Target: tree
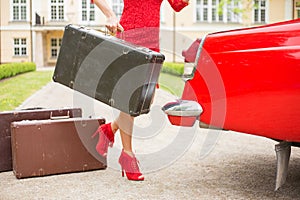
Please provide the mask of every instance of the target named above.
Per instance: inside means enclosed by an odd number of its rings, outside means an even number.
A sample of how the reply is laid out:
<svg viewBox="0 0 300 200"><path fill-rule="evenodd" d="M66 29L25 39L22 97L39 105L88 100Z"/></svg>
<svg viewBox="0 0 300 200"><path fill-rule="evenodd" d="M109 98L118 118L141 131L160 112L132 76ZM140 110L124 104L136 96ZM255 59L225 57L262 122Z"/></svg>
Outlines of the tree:
<svg viewBox="0 0 300 200"><path fill-rule="evenodd" d="M232 12L237 15L241 14L244 16L241 18L246 19L245 25L249 24L250 25L249 16L251 16L252 15L248 13L251 13L254 7L255 8L257 5L257 1L253 0L220 0L218 8L218 13L219 15L223 14L224 7L227 7L227 10ZM236 6L228 7L228 5L233 5L242 5L240 6ZM247 22L248 20L249 22Z"/></svg>

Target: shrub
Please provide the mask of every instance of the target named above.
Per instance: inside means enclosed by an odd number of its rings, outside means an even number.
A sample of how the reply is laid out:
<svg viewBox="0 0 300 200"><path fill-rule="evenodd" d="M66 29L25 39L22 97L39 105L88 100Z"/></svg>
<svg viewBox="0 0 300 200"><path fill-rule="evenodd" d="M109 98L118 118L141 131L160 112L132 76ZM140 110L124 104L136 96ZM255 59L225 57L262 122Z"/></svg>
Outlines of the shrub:
<svg viewBox="0 0 300 200"><path fill-rule="evenodd" d="M6 78L14 76L18 74L24 73L27 72L34 71L36 70L36 66L35 63L29 62L25 62L23 63L14 63L4 64L0 65L0 80Z"/></svg>
<svg viewBox="0 0 300 200"><path fill-rule="evenodd" d="M184 64L182 63L178 63L166 62L163 64L162 71L162 72L177 76L182 76L184 72Z"/></svg>

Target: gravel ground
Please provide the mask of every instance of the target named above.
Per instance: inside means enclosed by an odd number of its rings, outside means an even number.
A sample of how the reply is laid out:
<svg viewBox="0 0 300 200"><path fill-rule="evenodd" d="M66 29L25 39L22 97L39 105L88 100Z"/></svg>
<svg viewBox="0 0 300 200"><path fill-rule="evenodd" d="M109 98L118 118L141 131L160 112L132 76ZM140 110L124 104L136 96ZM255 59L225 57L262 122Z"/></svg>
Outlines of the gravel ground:
<svg viewBox="0 0 300 200"><path fill-rule="evenodd" d="M131 182L121 176L117 162L120 151L120 140L118 134L113 148L109 150L107 169L86 172L55 175L35 178L17 179L11 171L0 173L0 200L22 199L26 200L39 199L135 199L300 199L300 149L292 148L289 172L286 183L278 191L274 192L276 167L274 146L276 142L269 139L230 131L200 129L197 124L192 128L183 128L170 125L166 120L160 109L161 105L176 98L169 94L158 89L156 93L155 100L149 115L144 115L136 119L136 125L134 133L134 146L137 156L140 160L142 170L145 175L145 182ZM84 109L84 117L92 115L97 116L101 115L109 121L115 116L116 111L101 103L89 100L83 100L82 96L56 83L50 83L28 99L18 108L38 107L55 108L64 107L91 106Z"/></svg>

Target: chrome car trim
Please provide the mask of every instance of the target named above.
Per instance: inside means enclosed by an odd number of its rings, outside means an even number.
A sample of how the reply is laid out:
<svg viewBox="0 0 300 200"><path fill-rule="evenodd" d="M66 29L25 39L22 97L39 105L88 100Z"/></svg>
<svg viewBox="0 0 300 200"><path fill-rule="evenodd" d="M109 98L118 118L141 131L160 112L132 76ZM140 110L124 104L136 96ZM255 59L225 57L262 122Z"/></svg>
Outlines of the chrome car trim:
<svg viewBox="0 0 300 200"><path fill-rule="evenodd" d="M193 116L195 117L200 116L200 115L203 111L202 107L201 106L198 102L194 101L186 100L176 100L178 101L167 103L164 107L163 105L162 109L167 115L176 116L189 117Z"/></svg>
<svg viewBox="0 0 300 200"><path fill-rule="evenodd" d="M208 34L204 35L201 39L201 41L198 48L196 55L194 66L192 73L188 75L184 75L182 78L184 82L185 82L194 78L195 71L197 70L197 67L199 60L204 44L205 41Z"/></svg>

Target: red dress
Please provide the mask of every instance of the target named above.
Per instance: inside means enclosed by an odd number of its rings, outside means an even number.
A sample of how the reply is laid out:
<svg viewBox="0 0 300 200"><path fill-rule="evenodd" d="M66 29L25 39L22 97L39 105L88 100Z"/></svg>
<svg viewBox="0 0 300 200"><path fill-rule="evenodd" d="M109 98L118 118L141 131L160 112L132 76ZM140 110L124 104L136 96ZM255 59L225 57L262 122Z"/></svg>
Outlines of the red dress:
<svg viewBox="0 0 300 200"><path fill-rule="evenodd" d="M155 51L159 51L159 37L160 15L160 10L161 4L163 0L124 0L124 7L122 15L120 21L120 23L123 27L125 31L121 34L118 34L118 36L125 40L135 44L149 48ZM168 0L173 9L177 12L189 4L180 0Z"/></svg>

